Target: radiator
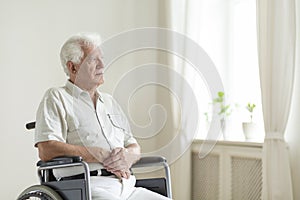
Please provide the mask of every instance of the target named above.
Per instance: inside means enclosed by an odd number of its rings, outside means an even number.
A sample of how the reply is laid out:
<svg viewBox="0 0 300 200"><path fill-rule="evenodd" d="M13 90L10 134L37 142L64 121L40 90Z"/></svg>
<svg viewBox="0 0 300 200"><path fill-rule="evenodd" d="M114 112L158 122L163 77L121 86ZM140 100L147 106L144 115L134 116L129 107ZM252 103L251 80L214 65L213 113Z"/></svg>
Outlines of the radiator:
<svg viewBox="0 0 300 200"><path fill-rule="evenodd" d="M261 146L259 145L252 147L240 145L225 145L221 143L216 145L214 149L205 158L199 159L197 150L193 150L192 157L192 199L195 200L258 200L262 198L262 169L261 150Z"/></svg>

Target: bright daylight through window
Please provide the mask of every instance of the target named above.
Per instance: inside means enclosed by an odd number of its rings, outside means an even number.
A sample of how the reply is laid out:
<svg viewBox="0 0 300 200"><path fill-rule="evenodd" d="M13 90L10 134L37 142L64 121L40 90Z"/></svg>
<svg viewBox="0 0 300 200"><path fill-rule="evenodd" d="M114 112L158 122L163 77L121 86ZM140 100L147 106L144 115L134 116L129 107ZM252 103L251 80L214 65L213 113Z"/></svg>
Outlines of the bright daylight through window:
<svg viewBox="0 0 300 200"><path fill-rule="evenodd" d="M249 136L248 141L260 142L264 139L263 126L263 121L261 103L260 86L257 47L256 10L256 0L200 0L196 1L188 1L186 7L186 21L185 34L200 45L207 53L214 63L221 77L225 90L224 94L220 94L220 98L212 100L206 86L203 81L199 81L195 74L184 69L186 76L191 80L196 91L202 91L196 93L198 98L201 116L198 139L205 139L207 134L207 130L212 113L212 104L218 104L225 97L223 114L225 123L221 131L220 139L236 141L245 141L243 126L246 128L245 122L253 122L257 125L254 130L254 136ZM172 22L173 24L180 23L180 20Z"/></svg>

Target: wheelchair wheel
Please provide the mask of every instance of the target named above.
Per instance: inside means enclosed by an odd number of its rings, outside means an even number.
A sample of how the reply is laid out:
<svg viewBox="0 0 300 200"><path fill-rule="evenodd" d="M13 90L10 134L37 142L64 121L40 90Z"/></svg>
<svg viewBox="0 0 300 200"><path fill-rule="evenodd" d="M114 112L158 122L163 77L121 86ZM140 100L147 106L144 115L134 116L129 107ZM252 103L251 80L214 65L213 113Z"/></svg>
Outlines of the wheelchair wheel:
<svg viewBox="0 0 300 200"><path fill-rule="evenodd" d="M63 200L54 190L49 187L42 185L34 185L24 190L19 196L17 200Z"/></svg>

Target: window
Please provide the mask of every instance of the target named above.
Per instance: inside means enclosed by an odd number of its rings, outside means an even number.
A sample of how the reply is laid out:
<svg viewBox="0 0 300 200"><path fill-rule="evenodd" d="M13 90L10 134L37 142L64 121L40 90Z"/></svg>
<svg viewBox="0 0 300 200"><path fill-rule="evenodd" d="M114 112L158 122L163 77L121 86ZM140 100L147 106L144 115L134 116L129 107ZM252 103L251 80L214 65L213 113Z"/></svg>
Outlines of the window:
<svg viewBox="0 0 300 200"><path fill-rule="evenodd" d="M242 127L242 123L250 120L250 116L246 108L247 103L254 103L256 106L254 110L253 121L258 124L257 136L255 141L260 141L264 138L263 129L263 124L260 89L259 72L257 52L256 21L256 0L199 0L197 1L189 1L185 4L186 10L185 14L186 18L185 22L179 18L174 14L182 12L182 5L173 5L173 28L182 30L182 23L185 24L185 34L199 44L207 53L213 61L222 79L225 91L226 104L230 104L232 112L226 119L226 140L235 140L244 141L244 136ZM203 92L199 98L200 112L202 112L198 138L205 139L207 133L204 113L210 112L209 106L212 101L208 92ZM201 83L196 87L202 87L202 91L207 91L205 84ZM195 78L194 74L186 72L190 78Z"/></svg>

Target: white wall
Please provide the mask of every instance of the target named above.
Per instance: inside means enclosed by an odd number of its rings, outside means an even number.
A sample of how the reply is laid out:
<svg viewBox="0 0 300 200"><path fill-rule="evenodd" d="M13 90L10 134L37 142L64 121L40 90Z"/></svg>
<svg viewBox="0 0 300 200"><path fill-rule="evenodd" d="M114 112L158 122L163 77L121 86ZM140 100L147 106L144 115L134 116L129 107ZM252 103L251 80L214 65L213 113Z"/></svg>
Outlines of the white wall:
<svg viewBox="0 0 300 200"><path fill-rule="evenodd" d="M300 138L300 125L299 121L300 117L300 53L300 39L299 35L300 31L300 1L298 0L296 1L297 11L297 34L296 57L296 61L295 80L294 95L292 100L291 111L286 133L286 138L289 145L290 151L290 159L292 178L294 199L300 199L300 192L299 188L300 182L300 144L299 146Z"/></svg>
<svg viewBox="0 0 300 200"><path fill-rule="evenodd" d="M24 188L37 182L35 163L38 159L36 150L33 146L33 133L25 130L24 125L27 121L35 120L35 114L38 104L47 88L64 84L66 79L59 62L59 49L64 40L73 33L85 31L95 31L100 33L104 39L118 33L132 28L150 26L159 26L159 0L94 0L80 1L66 0L62 1L56 0L30 0L22 1L12 0L8 1L0 0L0 83L1 99L0 108L1 112L0 119L2 140L0 140L1 156L0 177L1 199L14 199Z"/></svg>

